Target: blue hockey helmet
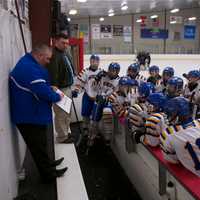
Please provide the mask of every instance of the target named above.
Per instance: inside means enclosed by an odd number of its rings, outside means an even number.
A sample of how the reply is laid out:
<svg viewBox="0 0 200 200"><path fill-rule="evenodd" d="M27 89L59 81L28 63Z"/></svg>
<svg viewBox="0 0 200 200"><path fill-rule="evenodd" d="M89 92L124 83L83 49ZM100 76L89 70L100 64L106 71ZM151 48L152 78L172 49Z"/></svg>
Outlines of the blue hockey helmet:
<svg viewBox="0 0 200 200"><path fill-rule="evenodd" d="M134 63L130 65L129 64L128 71L133 71L135 73L139 73L140 69L140 65L138 63Z"/></svg>
<svg viewBox="0 0 200 200"><path fill-rule="evenodd" d="M95 60L99 61L100 59L98 55L94 54L93 53L90 57L90 60Z"/></svg>
<svg viewBox="0 0 200 200"><path fill-rule="evenodd" d="M168 80L167 85L167 95L170 97L175 97L180 95L182 91L184 83L182 78L175 76L173 77L172 77Z"/></svg>
<svg viewBox="0 0 200 200"><path fill-rule="evenodd" d="M200 71L198 70L192 70L190 71L189 71L188 75L187 73L187 78L200 78Z"/></svg>
<svg viewBox="0 0 200 200"><path fill-rule="evenodd" d="M177 97L173 98L167 101L167 102L164 107L164 111L167 115L168 119L174 118L172 119L179 117L177 118L182 117L186 117L191 115L191 110L190 103L187 98L181 97Z"/></svg>
<svg viewBox="0 0 200 200"><path fill-rule="evenodd" d="M117 63L112 62L112 64L111 62L108 68L108 71L118 71L119 73L120 69L120 65Z"/></svg>
<svg viewBox="0 0 200 200"><path fill-rule="evenodd" d="M159 67L155 65L149 67L149 71L150 73L154 72L159 73Z"/></svg>
<svg viewBox="0 0 200 200"><path fill-rule="evenodd" d="M163 71L163 75L166 75L170 77L174 76L174 69L171 67L165 67Z"/></svg>
<svg viewBox="0 0 200 200"><path fill-rule="evenodd" d="M173 86L179 90L183 89L183 87L184 83L182 78L175 76L171 78L170 78L167 83L168 85L172 85Z"/></svg>
<svg viewBox="0 0 200 200"><path fill-rule="evenodd" d="M124 76L120 78L119 83L120 86L138 86L138 81L130 78L126 76Z"/></svg>
<svg viewBox="0 0 200 200"><path fill-rule="evenodd" d="M152 105L156 108L156 110L160 112L164 110L164 107L167 101L167 97L162 93L153 93L151 94L147 97L147 99L148 103Z"/></svg>
<svg viewBox="0 0 200 200"><path fill-rule="evenodd" d="M138 89L139 95L141 97L145 98L149 96L150 94L155 92L155 88L153 84L149 82L145 82L141 83Z"/></svg>

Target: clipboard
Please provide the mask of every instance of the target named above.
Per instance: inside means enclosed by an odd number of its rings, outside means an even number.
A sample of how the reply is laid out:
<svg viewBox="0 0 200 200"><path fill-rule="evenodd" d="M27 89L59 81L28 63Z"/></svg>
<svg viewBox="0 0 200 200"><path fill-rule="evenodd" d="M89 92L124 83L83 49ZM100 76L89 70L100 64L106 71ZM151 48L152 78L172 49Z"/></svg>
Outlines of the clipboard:
<svg viewBox="0 0 200 200"><path fill-rule="evenodd" d="M67 113L70 114L72 103L71 97L70 99L68 96L64 95L64 96L61 101L57 102L56 105L57 105ZM62 91L57 89L56 91L58 94L63 93Z"/></svg>

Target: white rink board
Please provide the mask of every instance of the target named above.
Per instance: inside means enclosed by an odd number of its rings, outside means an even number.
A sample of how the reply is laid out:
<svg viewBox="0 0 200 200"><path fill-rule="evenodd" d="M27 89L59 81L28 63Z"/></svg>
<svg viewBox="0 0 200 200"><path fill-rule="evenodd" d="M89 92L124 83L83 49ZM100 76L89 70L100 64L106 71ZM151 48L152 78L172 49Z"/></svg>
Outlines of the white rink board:
<svg viewBox="0 0 200 200"><path fill-rule="evenodd" d="M63 177L57 178L57 192L58 200L88 200L88 197L83 179L80 168L75 148L73 144L56 144L55 146L55 150L56 158L64 157L64 161L62 163L59 167L60 168L67 166L69 168L68 169Z"/></svg>

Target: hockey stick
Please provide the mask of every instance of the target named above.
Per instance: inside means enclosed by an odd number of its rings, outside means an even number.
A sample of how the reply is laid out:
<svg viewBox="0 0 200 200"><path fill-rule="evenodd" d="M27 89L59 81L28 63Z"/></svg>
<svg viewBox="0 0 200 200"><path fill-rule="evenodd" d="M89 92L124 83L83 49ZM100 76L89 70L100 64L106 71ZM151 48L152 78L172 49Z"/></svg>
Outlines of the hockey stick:
<svg viewBox="0 0 200 200"><path fill-rule="evenodd" d="M80 132L78 140L75 145L77 148L80 144L82 139L82 131L80 126L78 117L75 105L73 97L71 98L72 100L72 104L74 111L76 119L76 120L78 123L79 132Z"/></svg>
<svg viewBox="0 0 200 200"><path fill-rule="evenodd" d="M86 153L87 157L88 156L90 148L92 147L90 146L93 146L94 139L96 138L96 135L93 139L92 137L91 133L92 135L91 131L94 131L93 128L89 127L91 128L89 135L90 133L89 137L90 136L88 139ZM100 103L99 105L98 102L95 110L94 119L96 119L99 109ZM95 123L95 121L92 122Z"/></svg>

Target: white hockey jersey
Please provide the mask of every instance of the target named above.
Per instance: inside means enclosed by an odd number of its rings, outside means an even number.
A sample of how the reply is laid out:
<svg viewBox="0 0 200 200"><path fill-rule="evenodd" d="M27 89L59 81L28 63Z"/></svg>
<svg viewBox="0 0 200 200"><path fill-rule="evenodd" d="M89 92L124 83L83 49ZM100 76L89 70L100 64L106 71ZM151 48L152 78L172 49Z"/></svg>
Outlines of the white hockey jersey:
<svg viewBox="0 0 200 200"><path fill-rule="evenodd" d="M106 96L106 97L112 94L112 92L116 91L117 89L118 84L119 80L119 77L118 77L114 79L110 79L109 76L106 75L104 78L103 76L99 84L98 93L99 95Z"/></svg>
<svg viewBox="0 0 200 200"><path fill-rule="evenodd" d="M94 98L96 97L98 89L98 85L95 84L95 76L102 70L99 68L95 71L94 71L89 68L85 68L87 69L83 69L76 78L74 86L74 89L80 93L80 92L85 91L87 93L89 97Z"/></svg>
<svg viewBox="0 0 200 200"><path fill-rule="evenodd" d="M136 80L138 81L138 85L142 85L140 84L147 81L146 77L140 74L138 74L135 79Z"/></svg>
<svg viewBox="0 0 200 200"><path fill-rule="evenodd" d="M166 140L164 144L164 153L166 159L171 162L176 163L179 161L189 170L195 174L200 177L200 120L194 120L194 125L189 127L185 129L182 128L181 130L176 132L173 134L168 134L166 138Z"/></svg>

